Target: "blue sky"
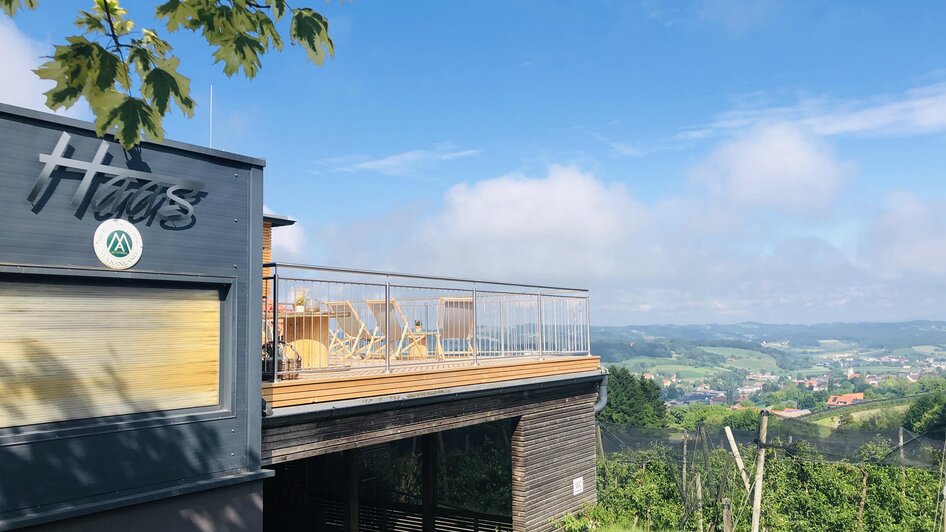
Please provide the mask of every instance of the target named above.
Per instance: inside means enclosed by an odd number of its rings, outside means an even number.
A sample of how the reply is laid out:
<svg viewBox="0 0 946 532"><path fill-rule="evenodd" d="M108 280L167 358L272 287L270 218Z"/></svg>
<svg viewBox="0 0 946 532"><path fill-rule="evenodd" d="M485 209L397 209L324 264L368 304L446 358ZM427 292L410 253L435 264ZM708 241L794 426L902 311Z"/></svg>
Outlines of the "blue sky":
<svg viewBox="0 0 946 532"><path fill-rule="evenodd" d="M194 120L171 116L165 123L168 138L206 145L209 139L209 85L214 84L214 147L266 158L266 207L299 219L299 225L278 235L277 258L315 263L591 287L596 323L897 320L946 317L946 55L946 2L830 2L762 0L511 2L357 2L312 4L329 17L337 56L320 69L306 62L302 50L291 48L268 57L257 79L227 78L198 39L188 34L170 34L200 107ZM71 18L47 1L40 9L0 22L0 66L14 80L0 88L0 100L38 108L43 85L28 72L61 36L72 33ZM125 2L140 26L152 26L150 2Z"/></svg>

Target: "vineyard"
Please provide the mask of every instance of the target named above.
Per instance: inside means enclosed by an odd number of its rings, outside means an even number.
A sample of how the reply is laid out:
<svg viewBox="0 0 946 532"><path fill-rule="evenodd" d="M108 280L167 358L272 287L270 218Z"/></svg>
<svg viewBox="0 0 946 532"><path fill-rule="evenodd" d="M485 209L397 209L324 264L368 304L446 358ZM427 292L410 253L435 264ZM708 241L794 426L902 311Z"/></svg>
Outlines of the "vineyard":
<svg viewBox="0 0 946 532"><path fill-rule="evenodd" d="M760 528L771 532L801 530L823 532L862 531L943 531L943 464L944 442L905 431L837 431L827 434L823 427L800 422L773 420L763 446L757 432L732 430L732 444L722 428L701 426L694 432L600 423L598 480L598 503L557 523L564 531L623 530L749 531L751 527L759 449L765 456L758 516Z"/></svg>

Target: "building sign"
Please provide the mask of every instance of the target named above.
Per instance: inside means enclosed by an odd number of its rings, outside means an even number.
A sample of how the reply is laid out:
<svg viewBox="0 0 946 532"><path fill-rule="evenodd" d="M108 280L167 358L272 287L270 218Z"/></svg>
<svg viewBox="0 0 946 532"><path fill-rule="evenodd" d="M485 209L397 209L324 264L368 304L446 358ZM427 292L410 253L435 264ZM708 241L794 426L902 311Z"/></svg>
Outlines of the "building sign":
<svg viewBox="0 0 946 532"><path fill-rule="evenodd" d="M100 224L93 237L93 246L96 254L100 261L110 268L122 270L127 269L135 265L141 257L143 250L143 240L138 230L128 221L117 219L111 219Z"/></svg>
<svg viewBox="0 0 946 532"><path fill-rule="evenodd" d="M84 173L70 205L78 210L79 216L88 209L100 216L144 220L150 220L156 217L163 222L173 222L187 225L194 220L194 205L203 194L203 182L174 178L106 164L109 143L103 139L91 161L83 161L65 156L72 136L63 131L51 154L39 154L39 161L45 164L27 198L36 208L48 192L48 186L56 187L53 172L58 168Z"/></svg>

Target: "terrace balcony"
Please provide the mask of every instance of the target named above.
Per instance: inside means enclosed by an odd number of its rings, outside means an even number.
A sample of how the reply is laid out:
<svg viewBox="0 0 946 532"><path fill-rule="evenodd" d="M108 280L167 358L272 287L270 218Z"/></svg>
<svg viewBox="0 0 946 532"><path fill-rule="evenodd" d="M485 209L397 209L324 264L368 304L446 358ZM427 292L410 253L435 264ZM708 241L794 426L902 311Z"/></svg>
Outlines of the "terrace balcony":
<svg viewBox="0 0 946 532"><path fill-rule="evenodd" d="M396 395L434 395L447 390L523 380L599 372L599 359L590 353L588 292L579 289L275 263L264 264L263 297L263 397L274 409Z"/></svg>

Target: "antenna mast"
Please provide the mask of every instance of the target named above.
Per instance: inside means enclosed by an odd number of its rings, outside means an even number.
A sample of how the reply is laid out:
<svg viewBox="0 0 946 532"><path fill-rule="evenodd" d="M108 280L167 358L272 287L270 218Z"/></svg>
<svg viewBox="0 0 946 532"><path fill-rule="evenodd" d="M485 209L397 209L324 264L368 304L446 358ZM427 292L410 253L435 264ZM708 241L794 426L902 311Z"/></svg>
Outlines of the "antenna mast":
<svg viewBox="0 0 946 532"><path fill-rule="evenodd" d="M210 84L210 120L209 143L209 147L212 148L213 146L213 86L214 85Z"/></svg>

